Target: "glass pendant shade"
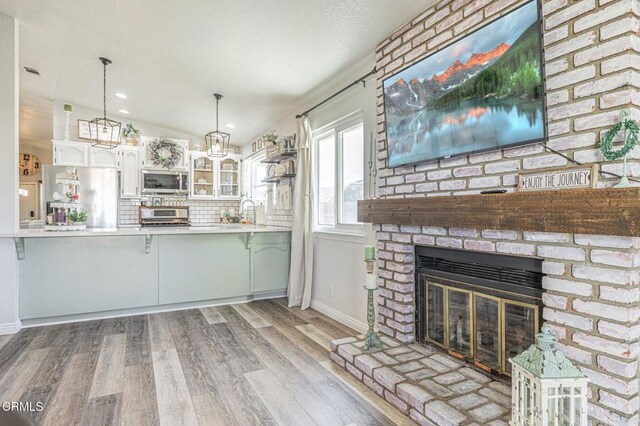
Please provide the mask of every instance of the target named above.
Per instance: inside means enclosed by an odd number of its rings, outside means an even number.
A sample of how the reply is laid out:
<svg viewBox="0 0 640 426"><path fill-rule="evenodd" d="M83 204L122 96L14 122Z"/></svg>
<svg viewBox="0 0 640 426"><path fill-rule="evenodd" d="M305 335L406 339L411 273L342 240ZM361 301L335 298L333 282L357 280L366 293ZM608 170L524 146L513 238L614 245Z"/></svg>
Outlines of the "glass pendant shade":
<svg viewBox="0 0 640 426"><path fill-rule="evenodd" d="M218 120L218 113L219 109L218 107L219 101L223 96L219 94L214 94L216 101L216 130L210 132L205 135L205 144L207 151L207 155L210 157L224 157L228 155L230 138L230 134L228 133L219 131Z"/></svg>
<svg viewBox="0 0 640 426"><path fill-rule="evenodd" d="M112 63L110 60L103 57L99 58L103 65L103 116L101 117L95 118L89 122L90 139L92 146L110 149L116 148L120 144L121 130L121 123L107 118L106 113L106 66Z"/></svg>

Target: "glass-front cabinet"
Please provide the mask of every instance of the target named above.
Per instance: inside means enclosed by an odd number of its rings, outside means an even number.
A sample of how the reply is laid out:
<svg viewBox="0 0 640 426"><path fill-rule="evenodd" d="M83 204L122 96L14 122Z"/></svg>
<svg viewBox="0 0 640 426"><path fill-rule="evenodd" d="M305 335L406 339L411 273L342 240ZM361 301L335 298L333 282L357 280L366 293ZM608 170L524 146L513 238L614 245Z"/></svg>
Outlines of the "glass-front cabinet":
<svg viewBox="0 0 640 426"><path fill-rule="evenodd" d="M204 153L191 153L191 181L190 198L195 199L214 199L216 195L215 191L216 187L215 177L216 163L215 159L210 158Z"/></svg>
<svg viewBox="0 0 640 426"><path fill-rule="evenodd" d="M240 155L232 154L223 158L210 158L203 152L192 152L190 160L191 180L189 198L194 199L208 200L217 199L229 199L231 200L240 198Z"/></svg>
<svg viewBox="0 0 640 426"><path fill-rule="evenodd" d="M219 160L218 175L218 198L233 199L237 199L240 195L239 191L240 185L240 160L241 156L234 154L230 154L230 155Z"/></svg>

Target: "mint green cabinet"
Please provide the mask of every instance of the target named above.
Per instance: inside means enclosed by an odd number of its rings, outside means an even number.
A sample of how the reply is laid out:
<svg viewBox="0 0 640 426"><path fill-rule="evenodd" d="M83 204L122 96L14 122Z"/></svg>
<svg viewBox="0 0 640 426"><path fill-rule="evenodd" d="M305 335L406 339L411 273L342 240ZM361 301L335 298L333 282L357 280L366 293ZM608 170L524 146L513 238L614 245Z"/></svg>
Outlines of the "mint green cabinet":
<svg viewBox="0 0 640 426"><path fill-rule="evenodd" d="M167 304L244 296L249 294L249 249L247 245L248 233L232 234L168 235L160 236L159 259L159 304Z"/></svg>
<svg viewBox="0 0 640 426"><path fill-rule="evenodd" d="M251 293L257 293L279 291L287 289L291 254L290 247L291 241L289 232L283 232L281 233L261 233L255 234L252 244L251 255Z"/></svg>

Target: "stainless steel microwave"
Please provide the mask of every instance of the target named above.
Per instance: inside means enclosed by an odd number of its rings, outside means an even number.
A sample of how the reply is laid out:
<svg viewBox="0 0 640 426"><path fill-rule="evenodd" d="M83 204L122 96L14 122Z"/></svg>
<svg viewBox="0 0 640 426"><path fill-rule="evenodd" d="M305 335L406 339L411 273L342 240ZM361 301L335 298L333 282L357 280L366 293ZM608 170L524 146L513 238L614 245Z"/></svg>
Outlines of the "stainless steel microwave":
<svg viewBox="0 0 640 426"><path fill-rule="evenodd" d="M189 174L185 171L148 170L141 170L142 194L173 195L187 195L189 186Z"/></svg>

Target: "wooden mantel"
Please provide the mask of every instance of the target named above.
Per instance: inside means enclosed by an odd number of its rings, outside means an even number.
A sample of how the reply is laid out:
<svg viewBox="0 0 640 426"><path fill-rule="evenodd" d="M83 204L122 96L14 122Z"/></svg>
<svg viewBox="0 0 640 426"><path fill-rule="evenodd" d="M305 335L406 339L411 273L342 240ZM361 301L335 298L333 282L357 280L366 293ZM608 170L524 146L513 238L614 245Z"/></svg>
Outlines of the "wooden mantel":
<svg viewBox="0 0 640 426"><path fill-rule="evenodd" d="M640 187L626 188L565 190L530 192L520 192L485 195L447 196L393 199L376 199L358 201L358 220L365 223L434 226L525 231L530 231L627 236L640 237Z"/></svg>

